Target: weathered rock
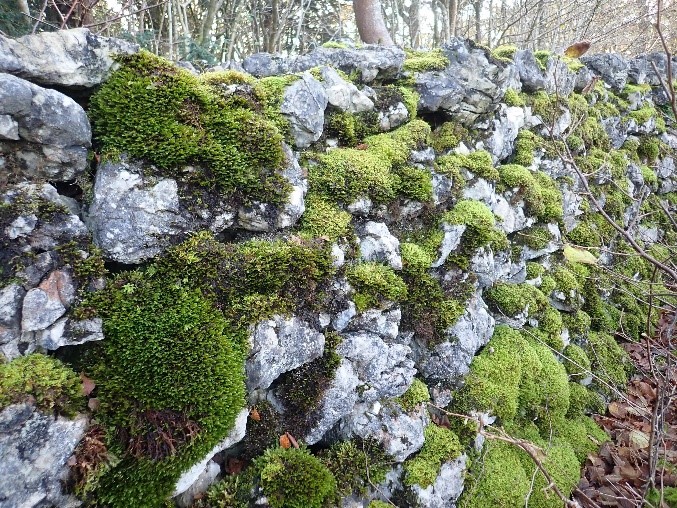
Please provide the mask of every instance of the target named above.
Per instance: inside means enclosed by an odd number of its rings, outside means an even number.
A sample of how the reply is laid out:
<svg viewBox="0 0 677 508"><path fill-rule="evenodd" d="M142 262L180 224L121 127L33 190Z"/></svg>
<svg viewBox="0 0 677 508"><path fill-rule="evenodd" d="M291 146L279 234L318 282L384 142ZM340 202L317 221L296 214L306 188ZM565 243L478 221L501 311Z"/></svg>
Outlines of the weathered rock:
<svg viewBox="0 0 677 508"><path fill-rule="evenodd" d="M260 388L266 389L283 373L294 369L321 356L324 350L325 339L324 335L297 317L286 318L281 316L276 316L268 320L265 320L257 324L250 338L251 351L246 363L247 387L250 391Z"/></svg>
<svg viewBox="0 0 677 508"><path fill-rule="evenodd" d="M285 89L281 110L282 113L289 122L291 134L294 138L295 145L300 148L306 148L319 139L322 134L324 126L324 112L327 106L328 98L324 88L309 72L302 74L302 79L296 81Z"/></svg>
<svg viewBox="0 0 677 508"><path fill-rule="evenodd" d="M345 328L346 332L364 331L378 335L384 342L389 343L393 342L398 336L401 317L401 309L398 307L391 310L369 309L363 312L351 319Z"/></svg>
<svg viewBox="0 0 677 508"><path fill-rule="evenodd" d="M62 493L62 484L68 473L66 462L84 433L87 423L86 417L80 416L73 420L42 413L29 404L17 404L6 407L0 414L0 464L2 464L3 479L0 483L0 499L3 506L31 508L41 506L75 507L80 504L76 499Z"/></svg>
<svg viewBox="0 0 677 508"><path fill-rule="evenodd" d="M475 294L468 303L464 315L451 327L444 333L449 340L438 345L431 350L425 344L421 344L415 350L416 364L423 376L431 381L448 386L456 385L462 381L464 375L468 372L471 361L478 349L487 343L493 334L495 320L489 313L486 305L479 294Z"/></svg>
<svg viewBox="0 0 677 508"><path fill-rule="evenodd" d="M233 427L227 436L208 453L204 459L194 465L186 471L184 471L175 486L172 497L176 497L189 489L206 471L212 458L218 453L231 447L243 439L245 437L247 417L250 411L245 407L237 416Z"/></svg>
<svg viewBox="0 0 677 508"><path fill-rule="evenodd" d="M75 290L71 275L65 271L54 271L36 288L30 290L23 299L22 320L22 331L31 331L42 330L51 325L64 314L74 300Z"/></svg>
<svg viewBox="0 0 677 508"><path fill-rule="evenodd" d="M573 92L577 81L577 75L569 70L566 64L558 58L549 58L546 70L546 75L547 79L546 84L546 91L551 94L558 94L561 96L568 96Z"/></svg>
<svg viewBox="0 0 677 508"><path fill-rule="evenodd" d="M539 66L538 63L531 50L518 50L514 56L514 63L519 75L522 86L522 91L532 93L546 88L547 80L543 71Z"/></svg>
<svg viewBox="0 0 677 508"><path fill-rule="evenodd" d="M444 235L440 246L438 250L439 254L439 258L431 264L432 268L436 268L441 266L444 264L448 257L460 244L462 236L468 226L464 225L452 225L445 222L441 225Z"/></svg>
<svg viewBox="0 0 677 508"><path fill-rule="evenodd" d="M417 506L428 508L455 508L455 502L460 496L463 491L467 457L464 453L458 458L443 464L437 477L433 484L424 489L417 485L412 486L412 490L418 501Z"/></svg>
<svg viewBox="0 0 677 508"><path fill-rule="evenodd" d="M345 80L332 68L324 65L320 70L322 78L322 85L325 90L329 104L342 110L351 113L370 111L374 109L374 104L370 98L362 92L353 84Z"/></svg>
<svg viewBox="0 0 677 508"><path fill-rule="evenodd" d="M369 221L364 226L359 234L360 238L360 254L362 259L366 261L372 261L383 262L398 270L402 269L402 263L399 246L399 240L389 232L388 228L385 223L380 223Z"/></svg>
<svg viewBox="0 0 677 508"><path fill-rule="evenodd" d="M667 59L664 52L654 52L639 55L629 61L628 78L628 82L635 84L649 84L652 86L661 86L660 78L666 79L667 75ZM677 75L677 57L673 56L672 62L673 80ZM654 64L658 70L659 74L657 76L654 68Z"/></svg>
<svg viewBox="0 0 677 508"><path fill-rule="evenodd" d="M424 429L428 422L427 410L412 414L403 413L398 406L392 405L384 407L378 402L371 404L359 404L355 411L342 421L340 427L340 433L347 439L357 436L363 439L371 438L382 444L386 452L397 462L402 462L422 447L424 442Z"/></svg>
<svg viewBox="0 0 677 508"><path fill-rule="evenodd" d="M470 261L471 270L476 275L478 287L483 289L490 287L498 280L504 280L517 283L523 282L526 276L526 264L522 261L513 261L511 258L511 253L507 251L502 251L494 253L492 249L485 247L478 250L473 256Z"/></svg>
<svg viewBox="0 0 677 508"><path fill-rule="evenodd" d="M484 49L475 47L470 41L452 37L449 42L443 45L442 50L451 63L445 70L419 73L415 78L417 90L420 95L419 109L430 112L443 111L453 119L465 125L471 125L479 116L491 113L497 108L507 88L510 75L509 66L492 61Z"/></svg>
<svg viewBox="0 0 677 508"><path fill-rule="evenodd" d="M0 289L0 346L18 339L21 327L21 312L23 300L26 292L21 285L14 283L6 286Z"/></svg>
<svg viewBox="0 0 677 508"><path fill-rule="evenodd" d="M317 48L308 54L290 58L264 53L258 53L245 58L243 62L243 69L256 77L263 77L305 71L319 66L330 65L347 73L359 72L363 82L368 83L377 79L382 80L395 78L400 71L404 62L405 55L402 50L394 46L365 45L359 48Z"/></svg>
<svg viewBox="0 0 677 508"><path fill-rule="evenodd" d="M501 106L499 113L493 121L493 127L491 137L485 141L487 150L494 156L495 160L502 161L514 152L514 143L519 131L525 124L525 112L523 108L519 107L513 107Z"/></svg>
<svg viewBox="0 0 677 508"><path fill-rule="evenodd" d="M385 132L396 128L409 120L409 113L406 107L401 101L395 104L390 106L385 110L379 111L378 120L380 130Z"/></svg>
<svg viewBox="0 0 677 508"><path fill-rule="evenodd" d="M342 359L340 364L329 387L325 392L322 401L317 410L317 412L320 416L319 420L304 438L305 442L311 445L316 443L343 417L350 413L357 402L359 397L357 393L356 389L361 383L350 362L346 359Z"/></svg>
<svg viewBox="0 0 677 508"><path fill-rule="evenodd" d="M623 90L627 82L629 71L629 64L620 55L613 53L604 53L606 54L587 55L580 58L581 62L583 63L597 75L601 77L605 83L611 86L614 91L619 92Z"/></svg>
<svg viewBox="0 0 677 508"><path fill-rule="evenodd" d="M65 87L74 90L92 88L102 83L114 69L116 65L112 57L116 54L132 54L139 51L139 46L122 40L94 35L86 27L52 32L44 32L15 39L10 39L0 35L0 72L9 73L42 85Z"/></svg>
<svg viewBox="0 0 677 508"><path fill-rule="evenodd" d="M174 501L179 508L191 508L197 497L201 497L217 479L221 470L219 464L213 460L210 460L205 467L203 471L188 489L174 498Z"/></svg>
<svg viewBox="0 0 677 508"><path fill-rule="evenodd" d="M4 158L0 160L0 183L8 181L39 180L64 181L73 179L84 172L87 164L87 150L91 145L91 130L87 116L82 107L70 98L55 90L45 89L14 76L0 73L0 138L0 152L4 153ZM0 47L3 39L0 35ZM2 58L0 49L0 62Z"/></svg>
<svg viewBox="0 0 677 508"><path fill-rule="evenodd" d="M171 244L172 240L183 237L186 233L187 225L180 208L177 182L168 178L154 178L145 176L141 164L124 160L117 162L103 162L97 172L94 187L94 196L88 214L88 224L91 229L94 242L109 259L128 264L139 263L158 255Z"/></svg>

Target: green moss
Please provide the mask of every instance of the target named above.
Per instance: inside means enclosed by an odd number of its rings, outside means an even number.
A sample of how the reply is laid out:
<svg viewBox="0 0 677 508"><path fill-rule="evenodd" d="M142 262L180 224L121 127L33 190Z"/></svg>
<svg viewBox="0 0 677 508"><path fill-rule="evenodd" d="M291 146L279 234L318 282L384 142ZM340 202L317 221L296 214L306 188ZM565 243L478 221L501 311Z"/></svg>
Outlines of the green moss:
<svg viewBox="0 0 677 508"><path fill-rule="evenodd" d="M538 331L545 333L544 341L551 347L556 350L561 350L564 346L561 335L563 326L562 315L555 308L548 306L539 317L538 322Z"/></svg>
<svg viewBox="0 0 677 508"><path fill-rule="evenodd" d="M467 226L462 238L462 245L464 253L472 253L478 248L487 245L491 245L497 250L507 248L507 240L504 234L495 227L495 217L489 208L482 202L471 200L462 200L456 203L452 210L442 215L440 222L444 222L450 224L461 224Z"/></svg>
<svg viewBox="0 0 677 508"><path fill-rule="evenodd" d="M503 100L508 106L515 107L524 107L526 104L524 100L516 90L512 88L508 88L504 95Z"/></svg>
<svg viewBox="0 0 677 508"><path fill-rule="evenodd" d="M571 231L567 235L568 240L575 245L583 247L600 247L602 244L602 239L600 235L600 232L592 221L582 221Z"/></svg>
<svg viewBox="0 0 677 508"><path fill-rule="evenodd" d="M554 439L552 443L545 447L546 456L542 464L549 472L558 488L568 497L579 482L580 476L580 464L571 445L567 442L559 439ZM531 508L559 508L562 504L561 500L552 492L547 490L549 483L534 463L532 459L520 451L520 456L522 464L528 477L534 476L533 489L530 494L527 506Z"/></svg>
<svg viewBox="0 0 677 508"><path fill-rule="evenodd" d="M403 67L403 70L411 72L416 72L439 71L445 69L449 64L449 60L443 53L441 49L437 49L430 51L405 50L405 55L406 55Z"/></svg>
<svg viewBox="0 0 677 508"><path fill-rule="evenodd" d="M647 166L641 165L640 167L643 179L645 184L651 187L656 187L658 184L658 177L655 171Z"/></svg>
<svg viewBox="0 0 677 508"><path fill-rule="evenodd" d="M288 79L268 78L260 81L250 94L223 94L212 75L205 82L165 60L146 52L118 56L121 65L91 99L89 112L93 121L93 132L105 158L122 153L151 162L157 167L158 176L167 176L192 185L214 189L227 196L234 195L247 200L258 200L282 203L291 189L279 173L286 167L279 124L269 119L275 102L281 100L281 90ZM198 165L200 170L188 172L181 171L185 165ZM226 81L234 79L232 74L227 74Z"/></svg>
<svg viewBox="0 0 677 508"><path fill-rule="evenodd" d="M255 464L260 476L260 485L266 497L271 508L321 508L326 500L332 497L336 489L336 481L333 475L321 461L312 455L305 449L287 448L268 449L263 456L256 460Z"/></svg>
<svg viewBox="0 0 677 508"><path fill-rule="evenodd" d="M351 146L355 146L359 140L356 130L356 117L350 113L342 111L331 111L326 117L325 131L327 138L336 137L342 145Z"/></svg>
<svg viewBox="0 0 677 508"><path fill-rule="evenodd" d="M563 324L573 335L586 335L590 328L591 320L589 315L583 311L580 310L572 314L565 314L563 318Z"/></svg>
<svg viewBox="0 0 677 508"><path fill-rule="evenodd" d="M438 158L436 162L442 173L447 174L452 174L463 168L480 177L492 181L496 181L499 177L498 171L493 166L493 161L491 155L484 150L477 150L467 155L457 154L446 155Z"/></svg>
<svg viewBox="0 0 677 508"><path fill-rule="evenodd" d="M534 155L537 145L537 136L529 131L525 130L519 131L519 133L515 141L515 149L513 158L513 162L516 164L527 167L533 165Z"/></svg>
<svg viewBox="0 0 677 508"><path fill-rule="evenodd" d="M588 342L585 347L585 351L591 362L591 371L605 381L613 386L623 386L627 383L630 366L630 362L627 354L623 348L614 340L613 336L606 333L596 332L591 332L588 336ZM602 391L607 391L604 386L597 387Z"/></svg>
<svg viewBox="0 0 677 508"><path fill-rule="evenodd" d="M534 56L540 69L543 71L545 71L552 55L552 52L545 50L539 50L534 53Z"/></svg>
<svg viewBox="0 0 677 508"><path fill-rule="evenodd" d="M397 87L401 95L403 104L404 104L409 114L409 120L416 118L417 114L418 104L420 99L420 95L416 91L406 87Z"/></svg>
<svg viewBox="0 0 677 508"><path fill-rule="evenodd" d="M417 244L408 242L401 242L400 247L401 255L405 271L410 270L418 271L421 270L425 270L430 267L433 261L433 257Z"/></svg>
<svg viewBox="0 0 677 508"><path fill-rule="evenodd" d="M520 231L515 234L516 239L522 244L523 244L534 250L541 250L548 246L550 242L554 239L552 234L546 226L538 225Z"/></svg>
<svg viewBox="0 0 677 508"><path fill-rule="evenodd" d="M508 188L517 189L517 196L522 197L526 203L528 212L543 220L560 220L563 214L561 193L552 179L543 173L533 173L523 166L516 164L499 166L501 183Z"/></svg>
<svg viewBox="0 0 677 508"><path fill-rule="evenodd" d="M637 85L627 83L622 91L622 95L626 97L631 94L636 93L643 95L648 94L651 90L651 85L647 84L637 84Z"/></svg>
<svg viewBox="0 0 677 508"><path fill-rule="evenodd" d="M514 316L528 309L528 315L533 315L545 309L548 304L546 297L539 289L527 284L501 283L496 284L485 293L487 301L492 304L501 312L508 316Z"/></svg>
<svg viewBox="0 0 677 508"><path fill-rule="evenodd" d="M346 49L348 46L345 44L340 42L334 41L328 41L322 44L323 49L324 48L337 49Z"/></svg>
<svg viewBox="0 0 677 508"><path fill-rule="evenodd" d="M397 187L397 193L403 197L422 202L429 202L433 200L433 195L432 176L429 170L419 168L412 166L404 166L393 171L399 179L399 184Z"/></svg>
<svg viewBox="0 0 677 508"><path fill-rule="evenodd" d="M560 56L561 60L565 63L569 71L575 73L586 66L577 58L572 58L565 56Z"/></svg>
<svg viewBox="0 0 677 508"><path fill-rule="evenodd" d="M546 275L542 277L541 286L540 284L539 288L544 295L549 296L556 287L556 283L553 277L549 275Z"/></svg>
<svg viewBox="0 0 677 508"><path fill-rule="evenodd" d="M480 354L474 357L463 387L457 399L460 409L464 411L474 410L485 411L489 410L504 421L512 420L517 414L518 409L519 387L522 376L522 364L520 352L529 348L528 344L518 332L503 325L496 327L492 338Z"/></svg>
<svg viewBox="0 0 677 508"><path fill-rule="evenodd" d="M396 197L401 185L400 179L395 170L404 165L409 157L411 151L425 141L431 130L425 122L414 120L390 133L367 137L364 141L367 148L363 150L348 148L333 150L326 154L317 156L317 164L310 164L308 168L310 190L332 201L349 203L361 197L369 197L373 202L382 203L391 201ZM410 179L404 189L414 192L419 196L422 192L420 175L406 174L414 178L415 186Z"/></svg>
<svg viewBox="0 0 677 508"><path fill-rule="evenodd" d="M389 267L376 263L362 263L350 267L346 273L347 278L355 292L353 299L358 310L362 311L382 305L386 302L399 302L407 298L407 287L403 280Z"/></svg>
<svg viewBox="0 0 677 508"><path fill-rule="evenodd" d="M341 499L352 495L365 495L370 485L374 484L378 485L384 481L387 473L392 468L392 460L385 452L382 446L378 442L371 440L355 440L338 442L320 454L320 458L336 478L337 488L337 493L336 505L340 505Z"/></svg>
<svg viewBox="0 0 677 508"><path fill-rule="evenodd" d="M502 45L494 48L491 55L500 60L504 61L513 62L514 56L517 51L517 47L513 45Z"/></svg>
<svg viewBox="0 0 677 508"><path fill-rule="evenodd" d="M469 134L466 128L454 122L444 122L441 126L434 130L429 137L428 143L436 152L440 153L454 148L458 146L460 142L467 139Z"/></svg>
<svg viewBox="0 0 677 508"><path fill-rule="evenodd" d="M570 377L575 380L579 380L585 378L590 371L591 363L585 351L580 347L574 344L570 344L563 352L565 368Z"/></svg>
<svg viewBox="0 0 677 508"><path fill-rule="evenodd" d="M368 508L392 508L392 505L383 501L378 500L374 500L369 503Z"/></svg>
<svg viewBox="0 0 677 508"><path fill-rule="evenodd" d="M511 507L523 506L525 498L531 487L531 480L523 468L519 451L510 444L497 441L490 441L486 443L483 457L473 468L471 472L473 477L464 491L458 506L464 508Z"/></svg>
<svg viewBox="0 0 677 508"><path fill-rule="evenodd" d="M545 268L541 264L534 262L529 261L526 265L526 274L527 280L535 279L541 276L545 272Z"/></svg>
<svg viewBox="0 0 677 508"><path fill-rule="evenodd" d="M583 463L589 454L596 453L601 445L609 439L608 435L590 418L579 414L578 416L564 419L563 418L554 423L553 428L555 434L561 439L566 441L571 447L579 463Z"/></svg>
<svg viewBox="0 0 677 508"><path fill-rule="evenodd" d="M634 120L640 126L645 124L652 118L656 118L660 116L657 111L654 107L647 105L638 110L632 111L628 113L628 117Z"/></svg>
<svg viewBox="0 0 677 508"><path fill-rule="evenodd" d="M254 467L249 467L238 475L227 475L215 484L211 485L204 496L194 501L193 508L248 508L252 491L255 487L256 472Z"/></svg>
<svg viewBox="0 0 677 508"><path fill-rule="evenodd" d="M595 391L590 390L576 382L569 382L569 389L570 394L569 398L570 402L567 418L580 418L583 414L596 413L603 414L606 409L606 405L600 394ZM593 427L600 431L595 424L591 422Z"/></svg>
<svg viewBox="0 0 677 508"><path fill-rule="evenodd" d="M43 411L71 416L84 407L84 399L82 391L82 385L77 374L58 360L38 353L17 358L8 363L0 363L0 411L11 404L27 402L33 402L37 408Z"/></svg>
<svg viewBox="0 0 677 508"><path fill-rule="evenodd" d="M404 394L397 399L397 400L405 411L411 411L420 405L429 401L430 399L428 388L425 383L417 378L414 378L412 384Z"/></svg>
<svg viewBox="0 0 677 508"><path fill-rule="evenodd" d="M457 457L461 454L462 448L456 435L450 430L444 427L439 427L434 424L429 424L424 431L425 440L422 448L415 457L407 460L404 464L405 475L404 480L405 485L418 485L425 488L432 484L436 479L441 467L444 463Z"/></svg>
<svg viewBox="0 0 677 508"><path fill-rule="evenodd" d="M306 209L300 220L300 230L301 234L311 237L324 237L333 242L340 238L347 236L350 230L351 216L348 212L342 210L332 203L330 203L315 195L309 195L305 201Z"/></svg>
<svg viewBox="0 0 677 508"><path fill-rule="evenodd" d="M677 487L664 487L660 491L654 488L650 489L645 500L649 503L651 503L655 506L659 506L661 498L665 504L670 508L673 508L677 506Z"/></svg>
<svg viewBox="0 0 677 508"><path fill-rule="evenodd" d="M650 163L654 161L658 158L660 152L660 148L659 141L656 137L650 136L642 136L639 141L639 144L637 148L637 155L643 160Z"/></svg>

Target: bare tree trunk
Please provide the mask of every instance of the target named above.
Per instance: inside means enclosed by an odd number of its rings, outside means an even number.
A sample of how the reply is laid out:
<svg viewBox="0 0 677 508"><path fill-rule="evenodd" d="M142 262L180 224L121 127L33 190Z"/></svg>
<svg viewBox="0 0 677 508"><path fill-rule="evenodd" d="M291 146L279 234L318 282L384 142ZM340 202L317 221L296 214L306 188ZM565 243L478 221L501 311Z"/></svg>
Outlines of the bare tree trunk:
<svg viewBox="0 0 677 508"><path fill-rule="evenodd" d="M420 21L419 16L420 4L420 0L412 0L411 5L409 9L409 31L411 47L416 48L420 47L421 43L420 38Z"/></svg>
<svg viewBox="0 0 677 508"><path fill-rule="evenodd" d="M355 14L355 18L361 40L365 43L370 44L379 44L387 46L392 46L394 44L385 24L381 8L380 0L354 0L353 5Z"/></svg>
<svg viewBox="0 0 677 508"><path fill-rule="evenodd" d="M30 16L30 12L27 0L17 0L17 4L20 11L21 12L27 16Z"/></svg>
<svg viewBox="0 0 677 508"><path fill-rule="evenodd" d="M458 4L458 0L449 0L448 9L449 34L450 37L454 37L457 36L457 30Z"/></svg>
<svg viewBox="0 0 677 508"><path fill-rule="evenodd" d="M475 38L478 43L482 42L481 41L481 19L482 0L475 0L474 4L475 16Z"/></svg>

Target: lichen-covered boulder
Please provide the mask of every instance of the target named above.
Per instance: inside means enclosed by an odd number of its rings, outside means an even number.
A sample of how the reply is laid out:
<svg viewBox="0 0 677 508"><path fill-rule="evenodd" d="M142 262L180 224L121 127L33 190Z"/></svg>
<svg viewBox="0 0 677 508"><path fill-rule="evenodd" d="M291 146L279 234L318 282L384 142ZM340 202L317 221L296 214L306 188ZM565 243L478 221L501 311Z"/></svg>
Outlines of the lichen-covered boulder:
<svg viewBox="0 0 677 508"><path fill-rule="evenodd" d="M95 35L85 28L77 28L29 35L16 39L11 39L0 35L0 72L9 73L39 84L49 86L54 85L74 90L90 89L102 83L109 75L115 65L113 58L114 54L131 54L139 51L139 46L122 40Z"/></svg>
<svg viewBox="0 0 677 508"><path fill-rule="evenodd" d="M47 506L74 507L80 504L74 497L63 494L62 485L68 474L66 463L84 433L88 421L83 415L73 420L63 417L59 417L55 419L53 415L40 412L31 404L15 404L7 407L0 413L0 463L2 464L3 480L0 484L0 499L5 506L33 508L39 506Z"/></svg>
<svg viewBox="0 0 677 508"><path fill-rule="evenodd" d="M416 485L412 486L412 490L417 499L417 506L428 508L447 508L455 506L455 502L460 496L463 491L466 471L467 456L464 454L459 457L449 462L444 463L441 467L438 475L433 484L425 488Z"/></svg>
<svg viewBox="0 0 677 508"><path fill-rule="evenodd" d="M88 118L83 108L70 98L55 90L46 89L9 74L0 73L0 184L13 181L36 180L64 181L73 179L83 173L87 164L87 150L91 145L91 130Z"/></svg>
<svg viewBox="0 0 677 508"><path fill-rule="evenodd" d="M521 82L523 91L532 93L546 88L547 80L534 55L531 50L519 50L515 52L513 60Z"/></svg>
<svg viewBox="0 0 677 508"><path fill-rule="evenodd" d="M329 104L343 111L351 113L356 113L374 110L374 103L365 93L361 91L352 83L343 79L336 70L328 66L324 66L320 69L322 80L322 84L327 95L327 99Z"/></svg>
<svg viewBox="0 0 677 508"><path fill-rule="evenodd" d="M431 71L419 73L416 77L416 89L421 97L419 106L423 111L434 112L441 110L464 125L470 125L479 117L496 110L507 88L510 72L508 66L492 59L484 49L473 46L471 42L458 38L453 38L442 47L443 54L450 60L449 66L442 71Z"/></svg>

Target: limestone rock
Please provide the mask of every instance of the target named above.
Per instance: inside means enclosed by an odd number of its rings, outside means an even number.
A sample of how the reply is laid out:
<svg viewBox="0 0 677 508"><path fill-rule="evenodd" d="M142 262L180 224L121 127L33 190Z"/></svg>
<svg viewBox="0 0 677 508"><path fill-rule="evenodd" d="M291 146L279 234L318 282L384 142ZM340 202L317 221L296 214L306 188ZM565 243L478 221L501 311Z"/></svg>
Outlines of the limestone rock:
<svg viewBox="0 0 677 508"><path fill-rule="evenodd" d="M0 464L2 464L3 479L0 483L0 496L3 506L32 508L42 506L72 507L80 504L77 500L62 493L62 482L68 474L66 462L83 435L87 424L86 418L82 416L72 420L62 417L55 418L50 414L41 413L29 404L16 404L6 407L0 414Z"/></svg>
<svg viewBox="0 0 677 508"><path fill-rule="evenodd" d="M365 225L359 234L360 238L360 253L362 260L369 261L383 262L398 270L402 269L402 262L399 249L399 240L393 235L389 231L385 223L380 223L369 221Z"/></svg>
<svg viewBox="0 0 677 508"><path fill-rule="evenodd" d="M354 113L369 111L374 110L374 104L371 99L353 84L345 80L332 68L326 66L321 67L322 84L326 93L329 104L345 112Z"/></svg>
<svg viewBox="0 0 677 508"><path fill-rule="evenodd" d="M417 485L412 486L412 490L417 498L418 503L417 506L428 508L451 508L455 507L455 503L463 491L466 466L467 460L467 456L464 454L458 458L443 464L437 477L433 484L424 489Z"/></svg>
<svg viewBox="0 0 677 508"><path fill-rule="evenodd" d="M321 83L314 78L307 72L302 75L302 79L296 81L285 89L283 101L281 105L281 112L289 122L291 134L294 138L295 145L300 148L306 148L319 139L322 134L324 126L324 112L327 106L328 100L327 94Z"/></svg>
<svg viewBox="0 0 677 508"><path fill-rule="evenodd" d="M479 117L495 110L503 97L508 85L510 70L507 66L493 61L483 49L475 47L469 41L458 38L452 38L441 47L450 64L445 70L419 73L415 78L417 90L421 96L419 108L428 112L443 111L453 119L465 125L469 126Z"/></svg>
<svg viewBox="0 0 677 508"><path fill-rule="evenodd" d="M318 358L323 354L325 340L324 335L299 318L295 317L287 318L280 316L276 316L257 324L253 333L250 337L251 351L246 364L247 382L247 388L251 391L259 388L266 389L283 373L289 371Z"/></svg>
<svg viewBox="0 0 677 508"><path fill-rule="evenodd" d="M588 55L581 57L580 61L603 79L605 83L611 86L614 91L619 92L623 90L628 79L629 71L629 65L626 60L622 58L619 54L611 53Z"/></svg>
<svg viewBox="0 0 677 508"><path fill-rule="evenodd" d="M139 46L122 40L94 35L86 27L52 32L44 32L15 39L10 39L0 35L0 72L9 73L42 85L64 87L74 90L92 88L102 83L114 69L116 65L112 57L116 54L132 54L139 51Z"/></svg>
<svg viewBox="0 0 677 508"><path fill-rule="evenodd" d="M87 164L87 150L91 145L91 128L86 114L82 107L70 98L55 90L46 89L14 76L0 73L0 153L4 153L4 157L0 159L0 182L7 181L41 180L62 181L73 179L84 172ZM2 36L0 36L0 62L2 59Z"/></svg>

